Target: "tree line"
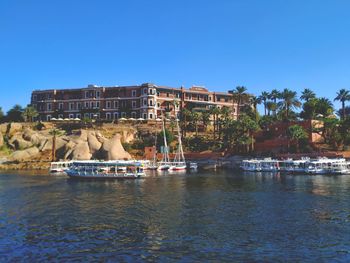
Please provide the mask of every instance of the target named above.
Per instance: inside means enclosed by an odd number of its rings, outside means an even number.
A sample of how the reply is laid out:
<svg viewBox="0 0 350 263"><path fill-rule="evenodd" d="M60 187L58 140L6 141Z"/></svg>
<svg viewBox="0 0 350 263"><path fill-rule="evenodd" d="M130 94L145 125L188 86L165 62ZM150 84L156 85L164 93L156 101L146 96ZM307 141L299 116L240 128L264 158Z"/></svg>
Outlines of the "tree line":
<svg viewBox="0 0 350 263"><path fill-rule="evenodd" d="M7 114L4 113L1 107L0 108L0 121L1 123L6 122L33 122L38 115L37 111L33 106L29 105L28 106L24 108L20 105L16 104L10 110L5 113Z"/></svg>

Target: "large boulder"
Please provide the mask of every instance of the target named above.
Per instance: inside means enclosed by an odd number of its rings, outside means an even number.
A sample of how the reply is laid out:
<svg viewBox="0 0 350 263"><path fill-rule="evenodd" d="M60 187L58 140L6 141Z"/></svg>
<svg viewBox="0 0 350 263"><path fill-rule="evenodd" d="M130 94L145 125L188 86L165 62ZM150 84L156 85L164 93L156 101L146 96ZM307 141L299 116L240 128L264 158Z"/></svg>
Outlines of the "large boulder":
<svg viewBox="0 0 350 263"><path fill-rule="evenodd" d="M1 148L4 144L4 138L2 133L0 130L0 146Z"/></svg>
<svg viewBox="0 0 350 263"><path fill-rule="evenodd" d="M7 128L7 132L10 137L16 133L22 131L23 127L21 123L18 123L13 122L9 123Z"/></svg>
<svg viewBox="0 0 350 263"><path fill-rule="evenodd" d="M95 153L99 151L102 145L102 144L98 139L95 132L93 131L89 131L87 135L87 139L91 155L95 155Z"/></svg>
<svg viewBox="0 0 350 263"><path fill-rule="evenodd" d="M32 147L25 150L22 150L16 151L12 154L10 158L15 161L23 161L32 159L34 157L39 154L39 149L36 147Z"/></svg>
<svg viewBox="0 0 350 263"><path fill-rule="evenodd" d="M121 143L121 135L117 134L110 140L105 140L103 144L101 149L101 153L106 160L113 160L128 159L126 160L132 159L131 155L127 152L124 149Z"/></svg>
<svg viewBox="0 0 350 263"><path fill-rule="evenodd" d="M72 152L72 159L77 160L90 160L92 156L92 155L90 152L89 146L87 142L81 141L81 142L77 144Z"/></svg>
<svg viewBox="0 0 350 263"><path fill-rule="evenodd" d="M7 133L8 125L7 123L3 123L1 124L0 125L0 131L3 135Z"/></svg>

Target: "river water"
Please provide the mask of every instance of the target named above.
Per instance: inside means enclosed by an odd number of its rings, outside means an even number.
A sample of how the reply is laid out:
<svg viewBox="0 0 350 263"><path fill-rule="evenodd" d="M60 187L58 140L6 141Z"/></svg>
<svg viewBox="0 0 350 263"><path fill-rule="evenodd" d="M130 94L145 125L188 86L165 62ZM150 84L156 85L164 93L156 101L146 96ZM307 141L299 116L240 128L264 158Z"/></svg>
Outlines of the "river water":
<svg viewBox="0 0 350 263"><path fill-rule="evenodd" d="M150 261L165 262L250 261L248 262L303 261L323 262L328 261L350 261L350 176L323 176L264 174L246 174L230 171L154 176L142 180L116 181L79 181L60 176L7 173L0 174L0 262L76 261L145 262Z"/></svg>

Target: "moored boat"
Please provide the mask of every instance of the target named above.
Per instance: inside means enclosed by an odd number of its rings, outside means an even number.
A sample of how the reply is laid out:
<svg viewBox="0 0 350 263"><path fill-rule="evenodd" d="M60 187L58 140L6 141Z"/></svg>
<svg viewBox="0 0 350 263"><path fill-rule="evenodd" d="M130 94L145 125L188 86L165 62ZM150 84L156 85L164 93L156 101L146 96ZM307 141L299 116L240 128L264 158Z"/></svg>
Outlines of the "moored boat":
<svg viewBox="0 0 350 263"><path fill-rule="evenodd" d="M72 161L62 161L58 162L51 162L49 172L50 174L55 175L66 174L66 171L71 167L72 163Z"/></svg>
<svg viewBox="0 0 350 263"><path fill-rule="evenodd" d="M74 161L70 169L66 171L67 175L72 178L91 179L135 179L144 177L146 175L143 170L142 164L140 162L132 161Z"/></svg>

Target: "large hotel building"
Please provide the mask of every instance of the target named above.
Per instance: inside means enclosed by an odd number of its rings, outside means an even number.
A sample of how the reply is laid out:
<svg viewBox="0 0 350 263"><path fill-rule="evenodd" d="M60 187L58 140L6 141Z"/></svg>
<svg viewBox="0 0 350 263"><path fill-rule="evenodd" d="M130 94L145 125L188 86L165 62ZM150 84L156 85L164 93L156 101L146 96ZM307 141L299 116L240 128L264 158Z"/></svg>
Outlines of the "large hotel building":
<svg viewBox="0 0 350 263"><path fill-rule="evenodd" d="M85 88L71 89L62 89L36 90L32 92L31 103L37 110L39 114L38 119L45 121L49 121L53 118L72 119L77 118L81 119L83 118L100 119L108 121L116 120L120 118L141 118L148 120L160 118L163 112L167 112L174 116L184 108L192 110L208 109L214 106L219 107L229 107L232 111L233 116L237 118L237 102L235 94L231 92L210 92L205 87L194 86L188 89L183 87L177 88L168 87L145 83L145 84L133 86L114 86L102 87L94 85L89 85Z"/></svg>

